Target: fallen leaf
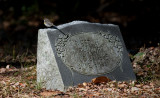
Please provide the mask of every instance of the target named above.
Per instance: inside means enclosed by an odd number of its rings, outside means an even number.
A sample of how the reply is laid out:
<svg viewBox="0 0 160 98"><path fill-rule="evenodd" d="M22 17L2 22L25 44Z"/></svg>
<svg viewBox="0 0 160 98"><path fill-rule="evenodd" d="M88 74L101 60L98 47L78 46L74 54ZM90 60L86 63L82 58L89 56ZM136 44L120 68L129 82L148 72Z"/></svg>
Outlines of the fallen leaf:
<svg viewBox="0 0 160 98"><path fill-rule="evenodd" d="M5 68L0 68L0 73L3 73L7 70Z"/></svg>
<svg viewBox="0 0 160 98"><path fill-rule="evenodd" d="M136 74L139 76L141 76L145 74L143 73L145 72L141 71Z"/></svg>
<svg viewBox="0 0 160 98"><path fill-rule="evenodd" d="M6 69L9 69L10 67L10 65L8 65L7 64Z"/></svg>
<svg viewBox="0 0 160 98"><path fill-rule="evenodd" d="M99 96L100 96L104 94L98 92L92 95Z"/></svg>
<svg viewBox="0 0 160 98"><path fill-rule="evenodd" d="M140 89L136 87L132 87L131 90L131 92L138 91Z"/></svg>
<svg viewBox="0 0 160 98"><path fill-rule="evenodd" d="M145 89L149 89L151 87L147 85L144 85L143 88Z"/></svg>
<svg viewBox="0 0 160 98"><path fill-rule="evenodd" d="M135 85L135 86L140 88L142 85L139 84Z"/></svg>
<svg viewBox="0 0 160 98"><path fill-rule="evenodd" d="M87 86L87 83L85 82L84 81L83 86Z"/></svg>
<svg viewBox="0 0 160 98"><path fill-rule="evenodd" d="M127 86L126 84L119 84L118 86L119 88L123 88Z"/></svg>
<svg viewBox="0 0 160 98"><path fill-rule="evenodd" d="M83 88L78 88L79 91L87 91L87 89Z"/></svg>
<svg viewBox="0 0 160 98"><path fill-rule="evenodd" d="M34 76L30 76L26 78L29 80L31 80L35 78Z"/></svg>
<svg viewBox="0 0 160 98"><path fill-rule="evenodd" d="M104 76L102 76L92 79L92 83L98 84L101 83L105 82L106 83L112 81L110 79Z"/></svg>
<svg viewBox="0 0 160 98"><path fill-rule="evenodd" d="M45 92L41 92L40 95L42 96L49 97L50 96L57 95L59 93L52 91L43 91Z"/></svg>
<svg viewBox="0 0 160 98"><path fill-rule="evenodd" d="M158 88L155 89L155 90L160 92L160 87Z"/></svg>
<svg viewBox="0 0 160 98"><path fill-rule="evenodd" d="M78 84L78 88L84 88L84 85L82 84Z"/></svg>
<svg viewBox="0 0 160 98"><path fill-rule="evenodd" d="M2 85L6 85L6 82L4 81L0 81L0 82Z"/></svg>
<svg viewBox="0 0 160 98"><path fill-rule="evenodd" d="M110 84L110 87L115 87L115 85L114 84Z"/></svg>
<svg viewBox="0 0 160 98"><path fill-rule="evenodd" d="M87 98L93 98L95 96L92 94L87 94Z"/></svg>
<svg viewBox="0 0 160 98"><path fill-rule="evenodd" d="M26 85L26 83L20 83L18 84L22 87L25 87Z"/></svg>
<svg viewBox="0 0 160 98"><path fill-rule="evenodd" d="M112 91L112 88L106 88L105 91Z"/></svg>
<svg viewBox="0 0 160 98"><path fill-rule="evenodd" d="M17 86L19 85L19 82L18 82L13 85Z"/></svg>

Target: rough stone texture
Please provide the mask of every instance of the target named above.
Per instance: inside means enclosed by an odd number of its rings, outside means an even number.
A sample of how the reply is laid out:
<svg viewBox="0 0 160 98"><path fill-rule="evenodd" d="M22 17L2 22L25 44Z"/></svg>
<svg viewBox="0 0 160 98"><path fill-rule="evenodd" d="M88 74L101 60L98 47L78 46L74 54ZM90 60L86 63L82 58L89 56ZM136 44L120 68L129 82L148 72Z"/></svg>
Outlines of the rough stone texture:
<svg viewBox="0 0 160 98"><path fill-rule="evenodd" d="M40 30L39 31L38 38L38 42L37 59L37 80L40 84L44 84L42 86L47 88L48 89L54 89L52 88L62 90L64 89L64 87L61 77L57 64L55 57L50 44L46 31L46 29L42 29Z"/></svg>
<svg viewBox="0 0 160 98"><path fill-rule="evenodd" d="M57 56L61 58L65 65L74 70L82 74L87 75L100 75L105 73L109 73L112 71L121 64L122 58L121 59L123 49L122 44L117 36L110 35L109 33L100 32L94 33L91 32L87 33L83 33L82 31L82 34L80 34L66 38L65 37L67 36L62 37L58 37L55 47L56 47Z"/></svg>
<svg viewBox="0 0 160 98"><path fill-rule="evenodd" d="M37 62L37 81L42 83L47 89L57 89L63 91L70 86L76 85L80 83L87 82L96 77L101 76L105 76L113 80L123 81L126 80L134 80L136 79L132 69L131 63L127 53L125 45L118 26L110 24L104 24L92 23L81 21L73 21L73 22L65 24L58 26L59 29L69 36L63 35L57 30L53 29L40 29L38 35L38 39Z"/></svg>

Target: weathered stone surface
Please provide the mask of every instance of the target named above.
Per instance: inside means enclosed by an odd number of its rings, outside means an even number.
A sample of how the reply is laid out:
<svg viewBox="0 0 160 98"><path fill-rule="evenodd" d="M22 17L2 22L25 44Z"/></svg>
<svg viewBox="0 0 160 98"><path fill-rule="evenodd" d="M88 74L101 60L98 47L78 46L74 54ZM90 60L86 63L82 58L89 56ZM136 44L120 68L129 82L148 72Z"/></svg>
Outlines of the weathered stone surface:
<svg viewBox="0 0 160 98"><path fill-rule="evenodd" d="M53 51L51 47L51 45L49 41L48 36L46 32L46 30L40 30L38 36L38 41L37 58L37 80L40 84L41 85L42 83L42 86L47 88L48 89L53 89L53 88L55 89L64 90L64 87L61 77L57 64Z"/></svg>
<svg viewBox="0 0 160 98"><path fill-rule="evenodd" d="M106 24L90 23L82 21L73 21L73 22L58 26L59 29L69 36L63 35L57 30L53 29L40 29L38 35L38 39L37 62L37 81L42 83L47 89L57 89L63 91L69 86L77 85L77 84L90 81L94 78L101 76L105 76L112 80L124 81L125 80L134 80L136 79L132 69L131 63L128 56L125 45L118 26L110 24Z"/></svg>

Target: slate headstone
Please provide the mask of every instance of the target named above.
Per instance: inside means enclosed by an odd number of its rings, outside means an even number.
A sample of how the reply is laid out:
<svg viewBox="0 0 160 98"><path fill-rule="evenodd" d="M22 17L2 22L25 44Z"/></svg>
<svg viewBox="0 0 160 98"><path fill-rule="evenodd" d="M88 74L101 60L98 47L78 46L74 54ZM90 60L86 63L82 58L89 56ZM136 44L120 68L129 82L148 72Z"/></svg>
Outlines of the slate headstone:
<svg viewBox="0 0 160 98"><path fill-rule="evenodd" d="M134 74L128 54L122 37L120 31L119 27L117 25L109 24L91 23L83 21L74 21L69 23L58 26L58 28L66 34L66 35L61 34L58 30L49 28L45 29L40 29L38 33L38 38L37 61L37 82L43 84L41 85L47 89L55 89L59 90L64 91L70 86L76 85L80 83L87 82L91 81L94 78L101 76L105 76L112 80L123 81L136 80L135 74Z"/></svg>

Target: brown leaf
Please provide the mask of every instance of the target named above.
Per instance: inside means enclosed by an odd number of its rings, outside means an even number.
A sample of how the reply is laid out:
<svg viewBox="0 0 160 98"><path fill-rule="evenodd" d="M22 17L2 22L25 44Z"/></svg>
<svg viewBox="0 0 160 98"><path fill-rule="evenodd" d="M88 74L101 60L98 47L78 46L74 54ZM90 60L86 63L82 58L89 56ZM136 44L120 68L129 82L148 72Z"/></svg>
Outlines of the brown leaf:
<svg viewBox="0 0 160 98"><path fill-rule="evenodd" d="M87 83L85 82L84 81L83 86L87 86Z"/></svg>
<svg viewBox="0 0 160 98"><path fill-rule="evenodd" d="M102 76L92 79L92 83L98 84L101 83L105 82L106 83L112 81L110 79L104 76Z"/></svg>
<svg viewBox="0 0 160 98"><path fill-rule="evenodd" d="M26 78L29 80L31 80L35 78L34 76L30 76Z"/></svg>
<svg viewBox="0 0 160 98"><path fill-rule="evenodd" d="M87 89L83 88L78 88L79 91L87 91Z"/></svg>
<svg viewBox="0 0 160 98"><path fill-rule="evenodd" d="M126 84L119 84L118 86L119 88L123 88L127 86Z"/></svg>
<svg viewBox="0 0 160 98"><path fill-rule="evenodd" d="M143 86L139 84L136 84L138 85L134 85L139 88Z"/></svg>
<svg viewBox="0 0 160 98"><path fill-rule="evenodd" d="M149 89L151 87L147 85L144 85L143 88L145 89Z"/></svg>
<svg viewBox="0 0 160 98"><path fill-rule="evenodd" d="M5 73L6 69L4 68L0 68L0 73Z"/></svg>
<svg viewBox="0 0 160 98"><path fill-rule="evenodd" d="M104 94L97 92L93 95L98 96L100 96Z"/></svg>
<svg viewBox="0 0 160 98"><path fill-rule="evenodd" d="M160 87L158 88L154 89L159 92L160 92Z"/></svg>
<svg viewBox="0 0 160 98"><path fill-rule="evenodd" d="M87 94L87 98L93 98L95 96L92 94Z"/></svg>
<svg viewBox="0 0 160 98"><path fill-rule="evenodd" d="M136 74L139 76L141 76L145 74L143 73L145 72L141 71Z"/></svg>
<svg viewBox="0 0 160 98"><path fill-rule="evenodd" d="M84 88L84 85L82 84L78 84L78 88Z"/></svg>
<svg viewBox="0 0 160 98"><path fill-rule="evenodd" d="M131 90L131 92L138 91L140 89L136 87L132 87Z"/></svg>
<svg viewBox="0 0 160 98"><path fill-rule="evenodd" d="M45 92L41 92L40 95L43 96L47 97L55 95L59 94L58 93L54 91L43 91Z"/></svg>
<svg viewBox="0 0 160 98"><path fill-rule="evenodd" d="M108 86L112 87L115 87L115 85L113 83Z"/></svg>
<svg viewBox="0 0 160 98"><path fill-rule="evenodd" d="M20 83L18 84L22 87L25 87L26 85L26 83Z"/></svg>

